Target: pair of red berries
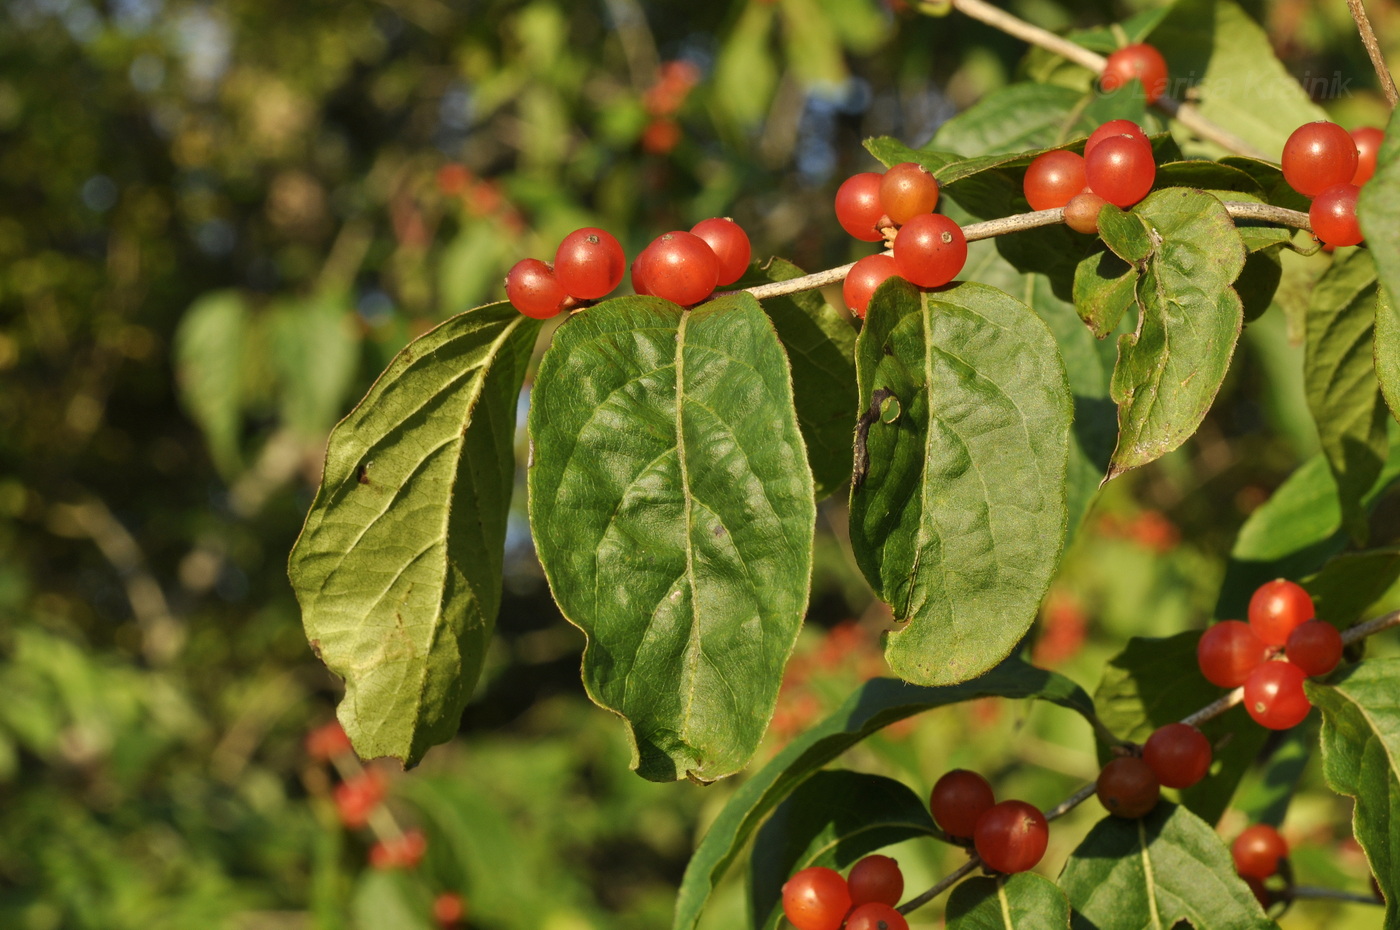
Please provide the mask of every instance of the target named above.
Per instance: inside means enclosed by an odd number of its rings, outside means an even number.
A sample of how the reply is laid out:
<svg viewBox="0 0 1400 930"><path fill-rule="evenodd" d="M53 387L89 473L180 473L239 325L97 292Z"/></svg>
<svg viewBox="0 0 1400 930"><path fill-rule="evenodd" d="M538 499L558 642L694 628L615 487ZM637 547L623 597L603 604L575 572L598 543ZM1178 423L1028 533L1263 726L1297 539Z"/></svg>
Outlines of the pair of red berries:
<svg viewBox="0 0 1400 930"><path fill-rule="evenodd" d="M1375 172L1377 154L1385 135L1379 130L1367 126L1350 134L1337 124L1327 121L1316 121L1302 125L1291 134L1283 149L1281 165L1285 180L1299 193L1312 199L1309 216L1314 234L1327 245L1335 247L1357 245L1363 238L1355 211L1360 188Z"/></svg>
<svg viewBox="0 0 1400 930"><path fill-rule="evenodd" d="M995 871L1011 874L1025 871L1035 866L1043 856L1048 844L1048 824L1043 814L1034 806L1019 800L996 802L993 790L985 778L973 771L958 769L946 773L935 784L930 797L930 811L937 825L952 838L962 840L970 839L983 863Z"/></svg>
<svg viewBox="0 0 1400 930"><path fill-rule="evenodd" d="M1212 758L1212 749L1206 737L1195 727L1184 723L1172 723L1156 729L1142 747L1142 756L1126 755L1113 759L1102 769L1096 784L1096 793L1100 801L1109 812L1122 818L1137 819L1147 815L1158 803L1161 787L1186 788L1195 784L1207 774Z"/></svg>
<svg viewBox="0 0 1400 930"><path fill-rule="evenodd" d="M1198 662L1204 676L1215 685L1231 688L1243 685L1246 710L1259 724L1274 729L1288 729L1304 720L1311 707L1302 685L1306 677L1325 675L1334 669L1342 657L1343 643L1339 631L1330 624L1316 619L1313 601L1302 587L1282 578L1262 584L1252 595L1248 610L1248 622L1225 620L1207 629L1198 644ZM1271 661L1271 653L1283 646L1283 661Z"/></svg>
<svg viewBox="0 0 1400 930"><path fill-rule="evenodd" d="M1040 154L1029 165L1023 180L1023 191L1032 210L1065 208L1065 222L1077 231L1091 233L1097 231L1098 214L1105 202L1127 208L1146 196L1155 180L1155 161L1150 142L1142 128L1130 120L1120 119L1103 123L1086 140L1083 156L1069 150L1057 150Z"/></svg>
<svg viewBox="0 0 1400 930"><path fill-rule="evenodd" d="M506 295L514 307L526 316L537 319L551 318L576 302L597 299L607 295L621 283L625 270L625 255L619 241L605 230L586 226L571 233L560 243L552 264L531 257L519 261L508 272L505 281Z"/></svg>
<svg viewBox="0 0 1400 930"><path fill-rule="evenodd" d="M799 930L838 930L843 926L848 930L908 930L907 920L895 907L903 893L904 879L895 859L881 855L869 855L852 866L847 879L831 868L815 866L798 871L782 888L782 900L785 916Z"/></svg>

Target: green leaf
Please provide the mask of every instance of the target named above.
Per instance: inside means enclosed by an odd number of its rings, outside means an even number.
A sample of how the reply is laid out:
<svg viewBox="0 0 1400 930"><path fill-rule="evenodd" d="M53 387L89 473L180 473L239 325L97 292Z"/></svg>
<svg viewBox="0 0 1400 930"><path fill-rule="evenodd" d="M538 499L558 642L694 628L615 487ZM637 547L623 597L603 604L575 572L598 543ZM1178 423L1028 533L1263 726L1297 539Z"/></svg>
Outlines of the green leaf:
<svg viewBox="0 0 1400 930"><path fill-rule="evenodd" d="M1378 320L1377 343L1377 370L1387 391L1387 400L1396 416L1400 419L1400 406L1396 406L1400 388L1400 322L1396 318L1396 299L1400 292L1400 109L1393 112L1377 159L1377 168L1373 177L1362 187L1357 206L1358 219L1389 299L1385 304L1384 323ZM1386 338L1383 345L1382 330Z"/></svg>
<svg viewBox="0 0 1400 930"><path fill-rule="evenodd" d="M1386 412L1375 371L1373 349L1377 288L1375 266L1366 250L1352 249L1340 255L1314 288L1307 312L1304 376L1309 406L1317 423L1320 440L1338 486L1344 525L1355 541L1364 541L1368 525L1362 499L1380 475L1387 452Z"/></svg>
<svg viewBox="0 0 1400 930"><path fill-rule="evenodd" d="M1400 576L1400 548L1391 547L1358 552L1343 553L1331 559L1315 574L1301 582L1313 599L1318 617L1344 630L1363 618L1364 612L1381 598Z"/></svg>
<svg viewBox="0 0 1400 930"><path fill-rule="evenodd" d="M712 890L769 812L813 774L855 744L884 727L918 713L982 697L995 696L1012 699L1040 698L1092 718L1092 701L1080 687L1062 676L1012 659L979 678L964 683L937 688L915 687L894 679L880 678L866 682L831 716L800 735L736 790L707 832L688 864L677 898L673 930L693 930Z"/></svg>
<svg viewBox="0 0 1400 930"><path fill-rule="evenodd" d="M741 769L756 748L773 710L783 669L805 612L812 565L815 493L794 408L788 361L771 323L754 297L741 291L688 312L656 298L620 298L579 312L558 329L537 376L529 420L534 462L529 471L531 525L542 565L562 613L588 635L582 674L591 699L626 718L634 749L633 768L649 780L714 780Z"/></svg>
<svg viewBox="0 0 1400 930"><path fill-rule="evenodd" d="M1070 926L1070 908L1066 896L1055 883L1030 871L1008 876L980 877L967 880L956 886L949 897L946 915L948 930L1064 930Z"/></svg>
<svg viewBox="0 0 1400 930"><path fill-rule="evenodd" d="M746 4L719 51L715 67L713 100L734 122L745 127L758 123L766 113L778 82L777 57L770 47L776 8L769 4Z"/></svg>
<svg viewBox="0 0 1400 930"><path fill-rule="evenodd" d="M1197 930L1228 930L1273 927L1244 881L1235 874L1230 853L1213 829L1189 810L1163 801L1146 818L1131 820L1109 816L1099 822L1067 861L1058 881L1073 909L1072 927L1088 930L1140 930L1145 927L1168 928L1184 920Z"/></svg>
<svg viewBox="0 0 1400 930"><path fill-rule="evenodd" d="M347 685L337 714L361 757L393 756L411 766L428 748L453 736L479 673L499 605L506 520L513 481L516 402L539 325L500 302L457 315L413 342L397 355L357 407L331 432L322 482L290 559L289 574L301 606L306 633L318 655Z"/></svg>
<svg viewBox="0 0 1400 930"><path fill-rule="evenodd" d="M825 301L817 290L763 300L763 305L787 353L792 372L792 385L797 414L815 482L817 500L827 497L850 478L852 434L854 430L857 393L854 356L856 333L848 317ZM787 280L804 275L801 269L776 257L760 272L735 285Z"/></svg>
<svg viewBox="0 0 1400 930"><path fill-rule="evenodd" d="M781 920L782 885L799 870L818 865L844 871L864 855L905 840L918 837L944 838L930 816L927 802L902 783L880 775L838 770L818 772L804 782L781 803L757 834L750 862L750 907L753 927L775 928Z"/></svg>
<svg viewBox="0 0 1400 930"><path fill-rule="evenodd" d="M1354 798L1353 833L1365 852L1387 902L1384 927L1400 926L1400 799L1400 696L1395 683L1400 677L1400 657L1367 660L1348 669L1341 678L1326 686L1311 680L1305 685L1310 701L1322 711L1322 753L1324 777L1333 790Z"/></svg>
<svg viewBox="0 0 1400 930"><path fill-rule="evenodd" d="M1109 468L1108 478L1150 462L1180 446L1200 425L1223 381L1242 326L1242 303L1231 285L1243 268L1245 252L1238 233L1221 203L1210 194L1178 188L1154 192L1128 214L1108 213L1100 220L1103 240L1116 254L1141 269L1136 292L1140 315L1136 333L1119 337L1119 359L1112 378L1112 397L1119 407L1119 441Z"/></svg>
<svg viewBox="0 0 1400 930"><path fill-rule="evenodd" d="M240 294L233 291L221 291L204 295L194 302L183 317L175 334L174 359L177 383L183 404L203 432L212 460L223 476L229 478L241 469L240 442L245 385L244 380L245 351L251 323L250 311Z"/></svg>
<svg viewBox="0 0 1400 930"><path fill-rule="evenodd" d="M322 294L303 301L281 304L270 311L266 320L268 349L279 382L282 419L303 438L320 440L343 413L342 406L354 380L359 360L359 341L354 331L353 312L347 301L331 294Z"/></svg>
<svg viewBox="0 0 1400 930"><path fill-rule="evenodd" d="M1135 268L1109 250L1100 250L1081 260L1074 271L1073 302L1078 315L1094 336L1100 339L1117 329L1126 311L1135 305L1136 297L1137 274ZM1117 209L1106 205L1105 210Z"/></svg>
<svg viewBox="0 0 1400 930"><path fill-rule="evenodd" d="M892 671L918 684L949 684L975 677L1005 658L1031 625L1058 561L1066 525L1065 487L1071 400L1063 365L1049 329L1028 307L998 290L972 283L922 294L895 278L875 294L856 347L863 419L850 507L850 535L858 564L902 627L889 635L885 652ZM893 423L869 422L869 409L890 394L899 401L903 415Z"/></svg>
<svg viewBox="0 0 1400 930"><path fill-rule="evenodd" d="M1266 823L1276 827L1281 826L1317 739L1315 723L1316 715L1310 715L1305 722L1279 734L1276 745L1271 747L1266 758L1261 764L1249 790L1240 793L1233 806L1244 815L1247 823Z"/></svg>
<svg viewBox="0 0 1400 930"><path fill-rule="evenodd" d="M931 145L938 150L970 155L992 155L1000 153L1018 153L1058 145L1073 137L1066 134L1074 124L1070 115L1085 99L1085 92L1049 84L1030 82L1020 82L994 90L941 125Z"/></svg>
<svg viewBox="0 0 1400 930"><path fill-rule="evenodd" d="M1101 721L1120 738L1142 743L1157 727L1181 720L1217 698L1222 691L1201 676L1195 654L1200 631L1189 631L1165 638L1132 637L1125 649L1109 662L1093 698ZM1227 807L1237 785L1267 737L1267 731L1251 722L1244 708L1239 706L1199 726L1216 749L1212 774L1181 793L1183 803L1198 816L1210 822L1216 821ZM1099 745L1100 762L1110 759L1109 747Z"/></svg>
<svg viewBox="0 0 1400 930"><path fill-rule="evenodd" d="M1380 289L1376 306L1376 320L1374 350L1374 360L1376 372L1385 400L1393 417L1400 422L1400 307L1387 286Z"/></svg>

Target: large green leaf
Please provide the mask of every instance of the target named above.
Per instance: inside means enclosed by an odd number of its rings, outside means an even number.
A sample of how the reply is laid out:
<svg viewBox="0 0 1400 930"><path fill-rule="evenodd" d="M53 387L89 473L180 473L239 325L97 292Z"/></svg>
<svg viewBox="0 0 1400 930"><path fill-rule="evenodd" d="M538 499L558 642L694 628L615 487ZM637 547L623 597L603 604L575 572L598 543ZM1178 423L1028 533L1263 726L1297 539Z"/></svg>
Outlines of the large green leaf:
<svg viewBox="0 0 1400 930"><path fill-rule="evenodd" d="M780 923L782 886L798 870L817 865L844 871L866 854L914 837L944 837L933 821L926 801L899 781L878 775L840 770L816 772L781 803L758 832L750 860L750 907L753 927L773 929Z"/></svg>
<svg viewBox="0 0 1400 930"><path fill-rule="evenodd" d="M1377 301L1374 352L1374 361L1377 377L1392 417L1400 422L1400 306L1388 285L1381 287Z"/></svg>
<svg viewBox="0 0 1400 930"><path fill-rule="evenodd" d="M1235 874L1230 853L1212 827L1185 808L1163 801L1145 818L1133 820L1109 816L1100 821L1068 859L1059 880L1073 910L1072 927L1088 930L1133 930L1171 927L1184 920L1197 930L1229 930L1273 927L1244 881Z"/></svg>
<svg viewBox="0 0 1400 930"><path fill-rule="evenodd" d="M202 431L212 459L219 470L227 479L241 468L240 441L245 384L245 351L251 324L250 312L242 296L232 290L206 294L197 300L184 315L175 334L174 357L177 384L182 402Z"/></svg>
<svg viewBox="0 0 1400 930"><path fill-rule="evenodd" d="M1383 284L1381 298L1378 302L1374 351L1376 371L1392 415L1400 421L1400 110L1393 111L1378 158L1376 174L1362 188L1358 203L1358 216Z"/></svg>
<svg viewBox="0 0 1400 930"><path fill-rule="evenodd" d="M1047 327L1028 307L997 289L971 283L924 294L894 278L876 293L857 343L857 367L863 417L850 508L850 534L857 561L878 594L890 605L901 627L889 635L885 652L892 670L910 682L937 685L969 680L1004 659L1030 626L1058 561L1066 525L1065 482L1072 401L1058 349ZM891 404L897 405L898 416L873 416Z"/></svg>
<svg viewBox="0 0 1400 930"><path fill-rule="evenodd" d="M633 768L650 780L714 780L739 770L753 754L772 713L782 672L805 612L811 571L815 508L814 489L794 406L788 362L771 323L754 297L741 291L688 312L656 298L620 298L583 310L560 327L539 368L529 418L534 463L529 471L531 525L541 562L561 612L587 634L583 680L592 699L626 718L634 748Z"/></svg>
<svg viewBox="0 0 1400 930"><path fill-rule="evenodd" d="M948 930L1066 930L1070 924L1070 907L1064 892L1052 881L1035 873L1024 872L1009 876L981 877L966 880L955 887L948 900L946 916Z"/></svg>
<svg viewBox="0 0 1400 930"><path fill-rule="evenodd" d="M1309 405L1317 424L1320 440L1337 484L1344 525L1355 540L1364 541L1368 525L1362 499L1379 477L1387 452L1387 416L1376 374L1373 350L1377 295L1376 269L1367 250L1351 249L1339 256L1315 286L1307 309L1304 378Z"/></svg>
<svg viewBox="0 0 1400 930"><path fill-rule="evenodd" d="M1354 797L1353 832L1365 852L1386 899L1385 928L1400 928L1400 690L1395 686L1400 677L1400 657L1366 660L1347 670L1341 678L1328 686L1309 681L1306 686L1310 700L1323 711L1322 754L1325 779L1336 792Z"/></svg>
<svg viewBox="0 0 1400 930"><path fill-rule="evenodd" d="M331 433L322 483L290 559L289 574L302 608L305 631L318 655L347 685L338 716L362 757L389 755L413 765L429 747L452 737L478 676L499 604L506 519L513 480L516 402L539 325L502 302L461 313L401 350L362 401Z"/></svg>
<svg viewBox="0 0 1400 930"><path fill-rule="evenodd" d="M1136 333L1119 337L1119 359L1112 378L1112 397L1119 407L1119 441L1110 465L1109 477L1150 462L1180 446L1200 425L1223 381L1242 326L1242 303L1231 285L1242 270L1246 252L1236 228L1218 199L1201 191L1175 188L1155 192L1128 213L1106 212L1100 223L1103 240L1116 254L1140 269L1137 291L1139 320Z"/></svg>
<svg viewBox="0 0 1400 930"><path fill-rule="evenodd" d="M868 681L852 694L834 714L799 736L761 769L746 780L715 819L689 862L677 898L673 930L693 930L714 887L767 815L809 777L847 749L886 726L923 711L988 696L1016 699L1035 698L1069 708L1091 720L1093 702L1080 687L1062 676L1012 660L971 681L939 688L914 687L898 680L883 678Z"/></svg>
<svg viewBox="0 0 1400 930"><path fill-rule="evenodd" d="M1329 560L1318 572L1301 582L1314 601L1318 618L1344 629L1363 619L1364 612L1381 598L1400 576L1400 548L1389 547L1357 552L1343 553Z"/></svg>

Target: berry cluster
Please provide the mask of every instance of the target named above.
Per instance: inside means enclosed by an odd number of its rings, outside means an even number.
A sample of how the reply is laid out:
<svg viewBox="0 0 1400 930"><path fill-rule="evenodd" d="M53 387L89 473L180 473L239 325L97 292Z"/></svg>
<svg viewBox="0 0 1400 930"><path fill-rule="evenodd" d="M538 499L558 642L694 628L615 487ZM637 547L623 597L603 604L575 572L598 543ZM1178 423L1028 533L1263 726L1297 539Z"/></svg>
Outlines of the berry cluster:
<svg viewBox="0 0 1400 930"><path fill-rule="evenodd" d="M875 289L894 274L921 288L935 288L948 284L962 269L967 257L967 243L961 227L947 216L931 212L938 204L940 185L931 173L919 163L905 162L894 165L884 172L864 172L848 178L838 189L835 199L835 213L842 228L858 240L872 242L892 239L892 250L858 260L845 278L842 295L850 311L863 318Z"/></svg>
<svg viewBox="0 0 1400 930"><path fill-rule="evenodd" d="M908 930L907 920L895 907L903 891L904 879L895 859L881 855L870 855L856 862L845 879L833 869L814 865L798 872L782 887L782 902L786 918L799 930L869 930Z"/></svg>
<svg viewBox="0 0 1400 930"><path fill-rule="evenodd" d="M1023 192L1032 210L1064 208L1066 224L1080 233L1097 233L1099 212L1107 202L1123 209L1137 203L1150 191L1156 175L1153 151L1145 132L1132 120L1116 119L1102 124L1086 139L1083 156L1068 150L1057 150L1044 153L1032 160L1023 179Z"/></svg>
<svg viewBox="0 0 1400 930"><path fill-rule="evenodd" d="M1009 874L1029 870L1040 861L1048 845L1048 824L1043 814L1034 806L1019 800L996 801L992 788L984 777L974 772L958 769L946 773L935 784L930 797L930 811L937 825L954 840L970 840L985 865L996 871Z"/></svg>
<svg viewBox="0 0 1400 930"><path fill-rule="evenodd" d="M1281 162L1284 178L1295 191L1312 200L1309 216L1314 234L1327 246L1336 247L1358 245L1363 239L1356 213L1356 206L1360 188L1375 172L1377 155L1384 137L1383 131L1372 127L1364 127L1349 133L1337 124L1327 121L1316 121L1302 125L1291 134L1284 147Z"/></svg>
<svg viewBox="0 0 1400 930"><path fill-rule="evenodd" d="M631 264L631 280L637 294L661 297L688 307L709 298L717 286L736 282L748 267L752 250L746 233L732 219L711 217L695 225L689 232L674 231L656 238ZM517 262L504 279L508 299L523 315L538 319L548 319L571 307L607 296L621 283L627 268L625 252L616 238L604 230L586 226L567 235L561 243L551 264L530 257Z"/></svg>
<svg viewBox="0 0 1400 930"><path fill-rule="evenodd" d="M1203 675L1214 684L1229 688L1244 686L1244 701L1247 711L1259 724L1274 729L1287 729L1301 722L1312 707L1303 689L1304 678L1329 674L1341 660L1343 644L1339 631L1329 623L1315 619L1314 601L1302 587L1283 578L1262 584L1252 595L1248 610L1248 622L1227 619L1208 628L1198 644L1198 661Z"/></svg>
<svg viewBox="0 0 1400 930"><path fill-rule="evenodd" d="M1096 795L1110 814L1129 819L1141 818L1151 812L1159 800L1161 787L1186 788L1198 783L1208 772L1212 759L1212 748L1205 736L1194 726L1184 723L1170 723L1154 731L1142 747L1141 755L1131 754L1116 757L1103 767L1096 783Z"/></svg>

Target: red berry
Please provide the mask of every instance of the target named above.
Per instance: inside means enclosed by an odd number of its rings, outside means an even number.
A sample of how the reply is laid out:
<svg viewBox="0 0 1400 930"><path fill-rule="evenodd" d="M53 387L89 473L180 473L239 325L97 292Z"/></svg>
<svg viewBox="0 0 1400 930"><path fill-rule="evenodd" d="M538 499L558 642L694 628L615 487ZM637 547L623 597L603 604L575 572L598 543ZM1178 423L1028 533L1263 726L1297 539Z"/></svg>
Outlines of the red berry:
<svg viewBox="0 0 1400 930"><path fill-rule="evenodd" d="M1132 137L1120 135L1106 138L1099 142L1086 158L1085 172L1088 185L1093 192L1118 207L1126 208L1140 201L1151 189L1155 176L1155 165L1151 146Z"/></svg>
<svg viewBox="0 0 1400 930"><path fill-rule="evenodd" d="M1138 819L1149 813L1156 805L1160 797L1160 783L1151 766L1143 759L1133 756L1124 756L1113 759L1102 768L1096 783L1096 793L1103 806L1113 815L1129 819Z"/></svg>
<svg viewBox="0 0 1400 930"><path fill-rule="evenodd" d="M885 214L880 195L882 175L874 172L865 172L850 177L839 187L835 197L835 211L839 223L848 234L862 241L881 241L884 237L877 225Z"/></svg>
<svg viewBox="0 0 1400 930"><path fill-rule="evenodd" d="M648 288L644 279L639 272L639 266L641 255L634 259L630 267L630 276L633 289L636 294L642 296L653 296L652 291Z"/></svg>
<svg viewBox="0 0 1400 930"><path fill-rule="evenodd" d="M1204 676L1212 683L1222 687L1233 688L1243 684L1249 676L1265 659L1267 647L1250 625L1236 620L1227 620L1213 625L1204 632L1198 644L1198 664Z"/></svg>
<svg viewBox="0 0 1400 930"><path fill-rule="evenodd" d="M846 930L908 930L907 919L892 906L884 903L874 902L859 905L850 914L846 922Z"/></svg>
<svg viewBox="0 0 1400 930"><path fill-rule="evenodd" d="M1143 758L1151 768L1162 785L1174 788L1187 788L1199 782L1208 772L1212 759L1212 748L1206 737L1196 727L1183 723L1171 723L1159 728L1148 738L1143 748Z"/></svg>
<svg viewBox="0 0 1400 930"><path fill-rule="evenodd" d="M1363 239L1356 210L1360 187L1347 183L1334 185L1325 189L1314 198L1309 211L1309 217L1313 232L1320 240L1334 247L1358 245Z"/></svg>
<svg viewBox="0 0 1400 930"><path fill-rule="evenodd" d="M1133 121L1125 119L1116 119L1105 122L1090 134L1085 144L1084 155L1086 159L1095 147L1105 139L1120 135L1128 135L1139 140L1150 148L1150 141L1141 127Z"/></svg>
<svg viewBox="0 0 1400 930"><path fill-rule="evenodd" d="M1038 155L1029 165L1023 180L1023 191L1032 210L1052 209L1066 206L1072 198L1083 190L1086 184L1084 158L1078 154L1063 150L1055 150Z"/></svg>
<svg viewBox="0 0 1400 930"><path fill-rule="evenodd" d="M799 871L783 885L782 894L784 912L788 920L799 930L838 930L851 907L851 899L846 880L833 870L825 867L814 866Z"/></svg>
<svg viewBox="0 0 1400 930"><path fill-rule="evenodd" d="M518 262L510 269L505 280L505 289L510 303L523 314L534 319L547 319L561 312L569 295L557 279L550 266L538 259L528 258Z"/></svg>
<svg viewBox="0 0 1400 930"><path fill-rule="evenodd" d="M1099 215L1106 202L1104 198L1090 191L1086 190L1077 194L1065 205L1064 214L1066 225L1078 232L1086 234L1094 234L1098 232Z"/></svg>
<svg viewBox="0 0 1400 930"><path fill-rule="evenodd" d="M978 773L962 769L956 769L944 774L936 783L931 793L930 804L931 813L938 826L951 837L968 838L973 836L978 819L995 804L994 792L986 779Z"/></svg>
<svg viewBox="0 0 1400 930"><path fill-rule="evenodd" d="M939 196L939 184L930 172L920 164L912 162L895 164L885 172L880 184L880 202L884 213L896 225L904 225L918 215L931 213L937 204Z"/></svg>
<svg viewBox="0 0 1400 930"><path fill-rule="evenodd" d="M1384 131L1374 127L1361 127L1350 132L1358 151L1358 165L1350 183L1360 187L1373 176L1377 165L1379 150L1384 140Z"/></svg>
<svg viewBox="0 0 1400 930"><path fill-rule="evenodd" d="M1303 622L1290 633L1285 648L1286 659L1309 676L1322 676L1332 671L1340 661L1344 645L1340 632L1332 624L1314 619Z"/></svg>
<svg viewBox="0 0 1400 930"><path fill-rule="evenodd" d="M1280 578L1262 584L1252 595L1248 609L1249 624L1264 643L1269 646L1282 646L1294 628L1315 616L1314 604L1305 589L1293 582Z"/></svg>
<svg viewBox="0 0 1400 930"><path fill-rule="evenodd" d="M879 902L893 907L898 904L903 892L904 880L896 860L890 857L876 854L864 857L851 868L847 880L852 903L857 906L871 902Z"/></svg>
<svg viewBox="0 0 1400 930"><path fill-rule="evenodd" d="M900 229L893 246L893 256L899 276L920 287L938 287L949 283L963 268L967 255L967 243L961 227L948 217L938 214L923 214L913 218Z"/></svg>
<svg viewBox="0 0 1400 930"><path fill-rule="evenodd" d="M319 761L328 761L335 757L352 751L351 742L338 720L332 720L308 733L305 743L307 754L313 759Z"/></svg>
<svg viewBox="0 0 1400 930"><path fill-rule="evenodd" d="M1303 688L1305 673L1298 667L1286 661L1270 661L1260 666L1251 673L1244 686L1244 704L1251 717L1265 727L1278 730L1288 729L1302 722L1312 707Z"/></svg>
<svg viewBox="0 0 1400 930"><path fill-rule="evenodd" d="M341 822L346 828L355 829L364 827L374 809L383 801L387 789L383 779L375 770L369 769L356 776L336 786L333 792L333 796Z"/></svg>
<svg viewBox="0 0 1400 930"><path fill-rule="evenodd" d="M1335 184L1349 183L1356 173L1359 157L1356 144L1350 134L1336 124L1328 121L1315 121L1300 126L1291 134L1283 149L1281 164L1285 180L1299 193L1307 197L1313 197Z"/></svg>
<svg viewBox="0 0 1400 930"><path fill-rule="evenodd" d="M683 306L698 304L712 294L718 283L719 261L706 241L689 232L675 231L660 236L649 245L637 259L637 270L652 295L672 301Z"/></svg>
<svg viewBox="0 0 1400 930"><path fill-rule="evenodd" d="M977 822L974 833L974 842L977 853L989 868L1004 873L1019 873L1034 867L1042 857L1048 844L1048 824L1040 811L1028 803L1017 800L1007 800L994 805L983 813Z"/></svg>
<svg viewBox="0 0 1400 930"><path fill-rule="evenodd" d="M1236 870L1240 875L1262 880L1270 877L1278 872L1280 861L1288 855L1287 843L1275 828L1267 824L1255 824L1242 831L1232 844L1231 851Z"/></svg>
<svg viewBox="0 0 1400 930"><path fill-rule="evenodd" d="M1147 103L1152 103L1161 98L1166 91L1168 78L1167 62L1154 46L1138 43L1119 49L1109 55L1100 79L1101 87L1106 91L1113 91L1135 78L1141 81Z"/></svg>
<svg viewBox="0 0 1400 930"><path fill-rule="evenodd" d="M442 928L450 928L460 923L464 920L466 912L466 902L460 894L453 892L445 892L440 894L435 898L433 906L433 914L435 922Z"/></svg>
<svg viewBox="0 0 1400 930"><path fill-rule="evenodd" d="M594 300L607 295L621 283L627 267L623 248L616 238L604 230L592 227L584 227L571 233L563 239L556 252L554 263L555 277L568 295L580 300Z"/></svg>
<svg viewBox="0 0 1400 930"><path fill-rule="evenodd" d="M426 838L420 830L410 829L398 837L378 842L371 848L369 856L371 866L378 870L401 869L413 869L420 863L426 850Z"/></svg>
<svg viewBox="0 0 1400 930"><path fill-rule="evenodd" d="M888 278L898 273L893 257L887 253L878 253L860 259L848 273L843 284L843 297L848 309L858 317L864 318L871 298L876 289Z"/></svg>
<svg viewBox="0 0 1400 930"><path fill-rule="evenodd" d="M717 284L722 286L734 283L747 271L751 257L751 245L748 236L738 224L729 218L712 218L700 221L690 231L710 245L719 263L719 274Z"/></svg>
<svg viewBox="0 0 1400 930"><path fill-rule="evenodd" d="M1261 880L1250 876L1241 876L1261 907L1266 910L1272 905L1272 895Z"/></svg>

